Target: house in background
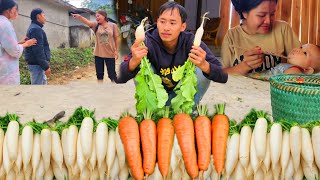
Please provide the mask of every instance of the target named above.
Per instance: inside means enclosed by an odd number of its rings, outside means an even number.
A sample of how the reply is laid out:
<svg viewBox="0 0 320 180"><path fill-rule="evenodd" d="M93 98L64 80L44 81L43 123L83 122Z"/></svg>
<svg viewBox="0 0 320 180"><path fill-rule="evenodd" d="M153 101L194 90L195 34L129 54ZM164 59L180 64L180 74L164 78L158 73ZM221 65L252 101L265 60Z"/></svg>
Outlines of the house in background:
<svg viewBox="0 0 320 180"><path fill-rule="evenodd" d="M30 15L31 11L35 8L39 8L43 9L46 15L47 22L44 26L44 31L46 32L50 46L50 48L69 47L90 47L92 44L93 36L92 38L93 33L90 28L73 19L69 12L80 12L82 15L91 20L94 20L95 16L95 13L88 9L79 9L67 3L63 0L18 0L19 10L19 15L18 19L12 22L19 40L24 38L27 30L31 22Z"/></svg>
<svg viewBox="0 0 320 180"><path fill-rule="evenodd" d="M70 36L70 47L78 47L80 48L89 47L93 45L95 40L94 33L88 26L84 24L80 21L76 19L75 19L71 16L69 16ZM71 12L71 13L75 13L80 14L84 17L91 21L95 21L95 12L91 11L90 9L82 8L78 8L78 9Z"/></svg>

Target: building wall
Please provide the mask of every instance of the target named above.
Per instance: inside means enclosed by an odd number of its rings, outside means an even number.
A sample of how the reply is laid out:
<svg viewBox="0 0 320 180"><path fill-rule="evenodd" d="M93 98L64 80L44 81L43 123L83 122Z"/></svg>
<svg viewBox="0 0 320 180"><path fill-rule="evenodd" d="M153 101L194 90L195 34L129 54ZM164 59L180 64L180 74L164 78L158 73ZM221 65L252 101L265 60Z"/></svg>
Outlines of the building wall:
<svg viewBox="0 0 320 180"><path fill-rule="evenodd" d="M19 16L17 20L13 21L13 24L17 34L19 40L26 36L25 35L31 21L30 16L32 9L37 8L42 8L45 13L47 21L43 28L47 35L49 43L51 48L55 48L64 46L65 47L69 47L69 20L68 7L56 3L52 0L45 0L47 1L39 0L22 0L18 1L19 9Z"/></svg>

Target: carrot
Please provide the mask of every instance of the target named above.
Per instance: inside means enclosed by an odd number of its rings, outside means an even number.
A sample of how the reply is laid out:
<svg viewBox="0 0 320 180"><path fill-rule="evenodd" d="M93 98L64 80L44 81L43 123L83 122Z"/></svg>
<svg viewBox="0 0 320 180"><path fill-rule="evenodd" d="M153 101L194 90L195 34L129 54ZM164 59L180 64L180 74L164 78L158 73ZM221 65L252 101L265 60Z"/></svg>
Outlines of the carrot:
<svg viewBox="0 0 320 180"><path fill-rule="evenodd" d="M142 166L142 159L140 151L140 145L139 128L137 123L134 118L130 117L131 116L125 115L127 116L120 119L118 127L121 140L124 146L126 156L133 178L137 180L142 180L144 176L144 174Z"/></svg>
<svg viewBox="0 0 320 180"><path fill-rule="evenodd" d="M225 108L225 104L219 104L215 106L217 113L213 118L212 123L212 152L214 160L214 165L218 173L219 177L220 178L222 171L224 167L226 152L227 142L228 138L229 126L228 118L224 113Z"/></svg>
<svg viewBox="0 0 320 180"><path fill-rule="evenodd" d="M169 107L166 107L165 114L164 112L163 118L160 119L157 125L157 142L158 140L157 147L158 163L159 169L161 173L164 180L166 179L170 166L171 155L174 137L174 128L172 124L171 120L169 117Z"/></svg>
<svg viewBox="0 0 320 180"><path fill-rule="evenodd" d="M157 142L156 144L157 136L156 124L152 119L151 121L152 112L150 112L147 108L144 113L144 119L140 124L140 132L142 148L143 158L143 168L146 175L146 180L147 180L149 175L151 175L154 171L154 170L156 163L156 152Z"/></svg>
<svg viewBox="0 0 320 180"><path fill-rule="evenodd" d="M194 180L198 175L199 171L198 173L197 156L195 146L195 138L193 121L189 115L184 113L179 113L174 116L174 128L183 157L184 162L186 167L186 169L190 177L191 176Z"/></svg>
<svg viewBox="0 0 320 180"><path fill-rule="evenodd" d="M209 118L207 117L207 113L208 111L207 106L200 106L198 105L197 107L199 115L194 122L196 139L198 152L198 164L200 171L200 177L202 177L203 173L208 169L210 161L211 149L211 122Z"/></svg>

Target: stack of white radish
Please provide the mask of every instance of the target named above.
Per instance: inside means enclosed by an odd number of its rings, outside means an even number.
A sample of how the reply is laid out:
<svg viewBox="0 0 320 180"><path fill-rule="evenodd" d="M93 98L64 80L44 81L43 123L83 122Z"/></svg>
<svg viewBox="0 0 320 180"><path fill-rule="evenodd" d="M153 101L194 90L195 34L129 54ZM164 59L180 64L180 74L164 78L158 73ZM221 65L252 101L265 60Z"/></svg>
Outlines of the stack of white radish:
<svg viewBox="0 0 320 180"><path fill-rule="evenodd" d="M8 125L6 133L0 128L0 168L0 179L51 179L55 178L59 180L72 179L82 179L86 180L91 179L112 179L127 180L129 176L129 170L126 161L122 143L117 130L108 129L107 123L101 122L97 125L95 133L93 118L85 117L82 122L79 132L77 126L72 125L62 130L61 137L57 131L46 129L42 129L40 134L34 131L31 125L26 125L22 128L21 135L19 135L19 123L16 121L11 121Z"/></svg>

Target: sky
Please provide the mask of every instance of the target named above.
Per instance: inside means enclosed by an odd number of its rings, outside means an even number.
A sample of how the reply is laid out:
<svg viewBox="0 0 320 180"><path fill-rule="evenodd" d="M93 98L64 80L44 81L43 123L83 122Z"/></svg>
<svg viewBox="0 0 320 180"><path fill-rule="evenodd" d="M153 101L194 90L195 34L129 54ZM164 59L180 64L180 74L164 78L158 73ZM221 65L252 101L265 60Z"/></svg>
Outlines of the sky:
<svg viewBox="0 0 320 180"><path fill-rule="evenodd" d="M69 3L73 5L78 8L81 8L81 2L82 4L83 0L69 0Z"/></svg>

